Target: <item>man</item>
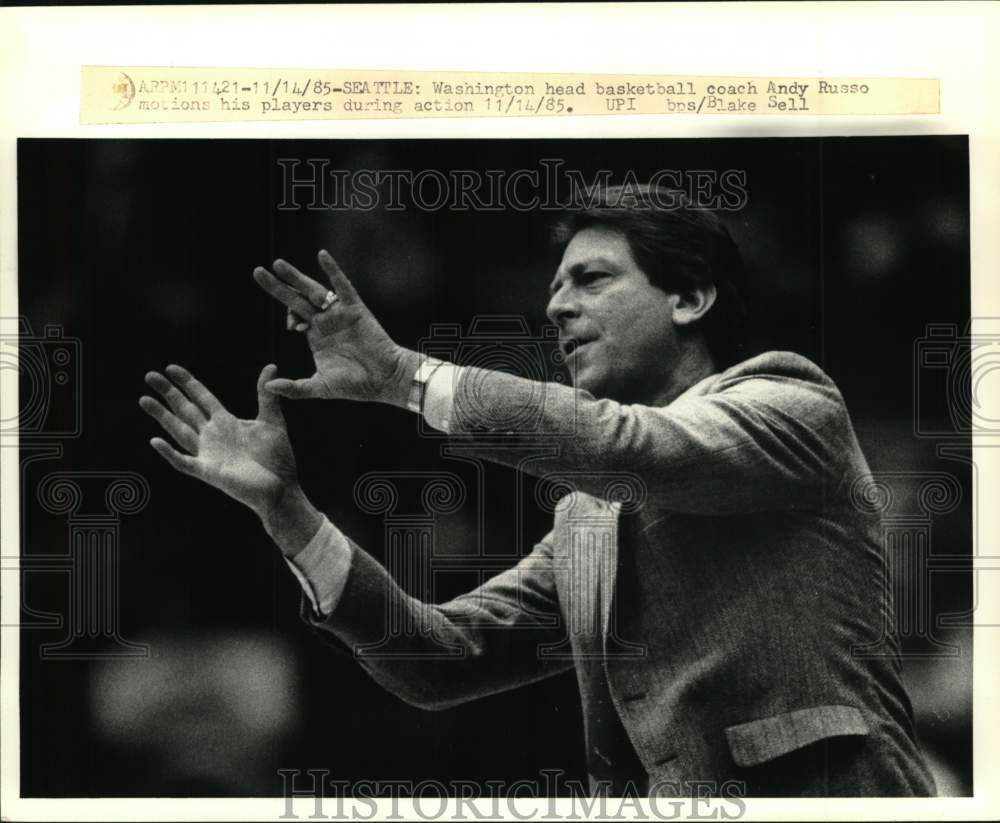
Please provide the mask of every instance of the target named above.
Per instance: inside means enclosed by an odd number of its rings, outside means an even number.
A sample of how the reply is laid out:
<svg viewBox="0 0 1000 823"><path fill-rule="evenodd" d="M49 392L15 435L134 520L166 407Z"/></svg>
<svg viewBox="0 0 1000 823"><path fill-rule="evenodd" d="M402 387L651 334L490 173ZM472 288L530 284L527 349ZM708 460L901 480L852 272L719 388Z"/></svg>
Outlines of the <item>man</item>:
<svg viewBox="0 0 1000 823"><path fill-rule="evenodd" d="M318 255L332 291L283 261L254 273L257 283L288 307L290 325L305 332L317 369L310 379L286 380L266 366L258 383L260 413L256 421L236 421L192 375L175 366L147 378L168 404L141 399L186 454L155 438L151 444L176 468L201 478L250 506L288 559L309 600L303 616L353 650L391 645L392 658L355 655L375 680L410 703L436 710L575 668L583 702L589 770L594 791L717 791L738 780L750 796L928 795L934 788L917 749L883 582L878 519L855 500L869 473L838 389L814 364L792 353L771 352L734 364L740 259L728 232L710 212L676 207L675 193L648 187L638 192L608 189L596 204L570 213L560 226L563 251L547 309L574 377L574 388L429 360L392 342L327 252ZM576 489L557 506L552 529L519 564L467 594L441 605L422 604L402 591L379 564L312 507L299 487L277 395L289 398L342 398L388 403L422 412L431 425L482 447L481 456L545 477L570 477ZM542 437L559 446L526 463L516 444ZM386 630L386 615L405 612L418 630L394 635ZM632 500L620 499L621 476L632 480ZM461 653L443 660L443 646ZM496 448L496 433L512 448Z"/></svg>

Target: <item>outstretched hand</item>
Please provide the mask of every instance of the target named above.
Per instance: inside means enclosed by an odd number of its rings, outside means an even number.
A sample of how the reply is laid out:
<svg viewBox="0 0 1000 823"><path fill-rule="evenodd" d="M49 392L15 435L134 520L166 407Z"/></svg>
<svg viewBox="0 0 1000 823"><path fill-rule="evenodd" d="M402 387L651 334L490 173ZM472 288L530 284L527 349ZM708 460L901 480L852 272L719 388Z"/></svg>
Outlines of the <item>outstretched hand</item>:
<svg viewBox="0 0 1000 823"><path fill-rule="evenodd" d="M322 285L283 260L275 261L272 272L262 267L254 269L254 278L259 285L288 308L291 325L304 331L313 354L316 371L311 377L299 379L269 379L266 384L267 391L290 398L336 398L385 402L405 406L410 380L418 365L419 355L395 344L362 301L351 283L330 254L324 250L318 253L318 261L329 281L330 287Z"/></svg>
<svg viewBox="0 0 1000 823"><path fill-rule="evenodd" d="M146 383L161 395L163 402L148 396L141 397L139 403L142 409L155 419L179 446L179 450L159 437L151 439L151 445L174 469L202 480L251 508L263 518L290 492L298 489L297 469L278 397L264 389L265 384L275 376L276 366L266 365L259 376L257 386L259 413L254 420L239 419L232 415L208 389L184 368L173 365L166 367L166 376L153 371L146 375Z"/></svg>

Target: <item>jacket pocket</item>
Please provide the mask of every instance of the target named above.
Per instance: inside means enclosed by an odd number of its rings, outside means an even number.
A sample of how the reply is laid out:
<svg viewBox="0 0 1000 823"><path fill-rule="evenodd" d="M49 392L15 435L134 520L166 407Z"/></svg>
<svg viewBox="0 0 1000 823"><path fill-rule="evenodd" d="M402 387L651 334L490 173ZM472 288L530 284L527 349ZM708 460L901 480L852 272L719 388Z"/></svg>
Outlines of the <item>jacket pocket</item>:
<svg viewBox="0 0 1000 823"><path fill-rule="evenodd" d="M733 761L739 766L746 767L758 765L826 738L844 736L863 736L869 734L869 726L862 713L857 707L842 705L824 705L796 710L728 727L724 730Z"/></svg>

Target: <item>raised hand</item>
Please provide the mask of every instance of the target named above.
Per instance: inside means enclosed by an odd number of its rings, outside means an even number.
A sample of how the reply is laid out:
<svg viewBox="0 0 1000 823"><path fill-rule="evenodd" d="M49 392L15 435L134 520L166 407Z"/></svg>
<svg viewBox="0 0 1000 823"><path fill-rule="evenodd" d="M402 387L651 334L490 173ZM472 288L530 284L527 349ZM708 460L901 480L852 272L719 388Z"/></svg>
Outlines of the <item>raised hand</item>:
<svg viewBox="0 0 1000 823"><path fill-rule="evenodd" d="M270 364L262 370L257 383L259 413L254 420L241 420L231 414L207 388L185 369L172 365L166 368L166 375L151 371L146 376L146 383L160 394L163 403L149 396L141 397L139 403L142 409L155 419L179 446L179 450L158 437L151 439L151 445L174 469L202 480L251 508L264 519L291 492L298 492L297 469L278 397L263 388L276 372L276 367Z"/></svg>
<svg viewBox="0 0 1000 823"><path fill-rule="evenodd" d="M270 379L266 385L267 390L291 398L338 398L384 402L405 405L411 379L419 362L419 355L395 344L361 300L351 283L329 253L319 251L318 260L332 288L320 284L283 260L274 261L274 273L260 266L254 270L254 278L263 289L289 308L290 325L305 326L306 337L313 354L316 371L311 377L300 379Z"/></svg>

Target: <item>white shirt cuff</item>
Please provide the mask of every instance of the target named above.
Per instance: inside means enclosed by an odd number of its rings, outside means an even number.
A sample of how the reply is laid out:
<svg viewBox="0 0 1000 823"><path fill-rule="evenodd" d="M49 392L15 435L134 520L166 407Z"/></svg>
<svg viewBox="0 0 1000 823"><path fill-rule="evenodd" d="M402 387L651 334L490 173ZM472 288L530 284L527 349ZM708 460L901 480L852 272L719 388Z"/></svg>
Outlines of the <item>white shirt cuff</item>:
<svg viewBox="0 0 1000 823"><path fill-rule="evenodd" d="M442 363L433 373L427 382L425 392L423 404L423 416L428 425L440 431L447 433L451 431L451 418L453 410L455 392L458 382L462 375L463 368L450 363Z"/></svg>
<svg viewBox="0 0 1000 823"><path fill-rule="evenodd" d="M286 561L300 583L317 616L326 617L334 611L345 587L351 563L352 553L350 542L328 519L324 518L323 524L305 548Z"/></svg>

